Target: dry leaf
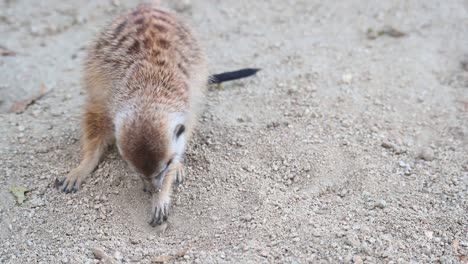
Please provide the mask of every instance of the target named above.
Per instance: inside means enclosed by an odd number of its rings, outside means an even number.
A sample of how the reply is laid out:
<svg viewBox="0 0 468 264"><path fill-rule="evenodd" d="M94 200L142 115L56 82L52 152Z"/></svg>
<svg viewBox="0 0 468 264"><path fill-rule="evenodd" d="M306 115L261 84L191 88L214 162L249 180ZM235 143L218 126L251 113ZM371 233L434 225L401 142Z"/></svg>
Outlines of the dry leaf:
<svg viewBox="0 0 468 264"><path fill-rule="evenodd" d="M380 30L375 31L371 28L369 28L366 34L368 39L375 39L378 37L385 35L387 35L391 37L398 38L406 36L406 33L403 32L392 27L387 25L388 26L385 26Z"/></svg>
<svg viewBox="0 0 468 264"><path fill-rule="evenodd" d="M25 187L17 186L11 186L10 189L9 189L12 194L16 197L17 201L18 204L22 204L24 202L25 198L25 193L29 191L29 189Z"/></svg>
<svg viewBox="0 0 468 264"><path fill-rule="evenodd" d="M373 40L377 38L378 36L376 32L371 28L368 28L367 33L366 31L367 38Z"/></svg>
<svg viewBox="0 0 468 264"><path fill-rule="evenodd" d="M5 47L1 46L0 47L0 55L2 56L6 56L15 55L16 53L16 52Z"/></svg>
<svg viewBox="0 0 468 264"><path fill-rule="evenodd" d="M10 108L9 113L20 113L24 111L27 107L42 97L48 92L48 88L43 84L41 84L39 91L26 99L14 102L12 106Z"/></svg>
<svg viewBox="0 0 468 264"><path fill-rule="evenodd" d="M170 261L174 259L176 257L169 255L163 255L151 260L152 263L165 263Z"/></svg>
<svg viewBox="0 0 468 264"><path fill-rule="evenodd" d="M113 258L107 255L104 251L104 250L98 247L96 247L91 249L96 259L100 260L99 264L100 263L107 264L117 264L118 262Z"/></svg>
<svg viewBox="0 0 468 264"><path fill-rule="evenodd" d="M384 26L384 27L379 33L379 35L383 35L384 34L395 38L399 38L407 35L405 33L394 28L390 26Z"/></svg>
<svg viewBox="0 0 468 264"><path fill-rule="evenodd" d="M190 248L190 245L184 248L180 251L177 253L177 257L183 257Z"/></svg>
<svg viewBox="0 0 468 264"><path fill-rule="evenodd" d="M156 258L151 260L152 263L163 263L168 262L174 259L183 257L190 248L190 245L181 250L175 255L166 255L160 256Z"/></svg>
<svg viewBox="0 0 468 264"><path fill-rule="evenodd" d="M459 247L459 240L457 239L456 238L453 242L453 246L454 254L456 255L460 254L458 253Z"/></svg>

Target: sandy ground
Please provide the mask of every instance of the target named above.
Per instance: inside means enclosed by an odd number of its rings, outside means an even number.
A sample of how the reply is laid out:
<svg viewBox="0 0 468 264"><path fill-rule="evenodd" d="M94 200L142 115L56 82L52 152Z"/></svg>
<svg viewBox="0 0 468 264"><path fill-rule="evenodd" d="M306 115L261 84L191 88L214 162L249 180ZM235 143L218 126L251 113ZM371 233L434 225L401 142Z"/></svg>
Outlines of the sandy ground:
<svg viewBox="0 0 468 264"><path fill-rule="evenodd" d="M264 69L256 77L227 84L221 89L210 89L201 122L187 152L188 175L185 184L176 192L168 225L158 228L149 227L150 202L137 177L112 149L78 194L65 195L54 189L54 180L63 176L79 162L79 113L83 99L79 82L84 47L104 23L137 1L48 1L2 0L0 6L0 45L18 52L15 56L0 56L0 223L0 263L98 263L91 249L100 247L108 256L107 262L148 263L158 256L175 254L188 246L186 254L172 262L181 263L458 263L468 261L468 71L461 65L468 51L468 3L462 0L392 1L329 1L307 0L286 1L216 0L196 1L178 10L196 29L207 51L213 73L251 66ZM19 114L6 113L12 103L35 93L43 83L50 92ZM375 39L368 39L369 28L375 34L387 25L404 32L405 36L380 35ZM12 185L30 188L23 204L19 205L9 190Z"/></svg>

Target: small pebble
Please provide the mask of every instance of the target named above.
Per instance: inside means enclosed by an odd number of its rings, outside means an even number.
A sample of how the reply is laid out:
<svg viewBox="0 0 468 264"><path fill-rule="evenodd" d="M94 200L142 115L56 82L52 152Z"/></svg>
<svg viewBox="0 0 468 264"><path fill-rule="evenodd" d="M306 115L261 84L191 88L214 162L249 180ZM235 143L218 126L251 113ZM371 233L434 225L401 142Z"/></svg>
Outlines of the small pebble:
<svg viewBox="0 0 468 264"><path fill-rule="evenodd" d="M403 168L407 167L408 165L408 164L401 160L399 162L399 166Z"/></svg>
<svg viewBox="0 0 468 264"><path fill-rule="evenodd" d="M343 83L348 84L350 84L351 83L353 79L353 75L349 73L344 74L342 75L342 79Z"/></svg>
<svg viewBox="0 0 468 264"><path fill-rule="evenodd" d="M407 174L407 176L412 174L411 166L410 168L409 166L405 169L404 173L406 176Z"/></svg>
<svg viewBox="0 0 468 264"><path fill-rule="evenodd" d="M246 222L250 222L253 218L251 214L247 214L245 215L240 218L241 220Z"/></svg>
<svg viewBox="0 0 468 264"><path fill-rule="evenodd" d="M62 111L61 111L57 109L54 109L51 111L51 115L55 117L61 116L62 115Z"/></svg>
<svg viewBox="0 0 468 264"><path fill-rule="evenodd" d="M32 116L34 117L38 117L40 115L41 111L39 110L33 110L31 113Z"/></svg>
<svg viewBox="0 0 468 264"><path fill-rule="evenodd" d="M347 191L348 190L345 189L341 190L341 192L339 194L340 197L342 198L346 196L347 192Z"/></svg>
<svg viewBox="0 0 468 264"><path fill-rule="evenodd" d="M96 247L92 249L92 251L95 257L100 260L107 258L107 254L105 253L103 249Z"/></svg>
<svg viewBox="0 0 468 264"><path fill-rule="evenodd" d="M359 256L355 256L353 259L353 263L360 264L364 263L363 262L362 258Z"/></svg>
<svg viewBox="0 0 468 264"><path fill-rule="evenodd" d="M177 1L174 1L175 3L174 9L179 12L185 12L189 11L192 7L192 1L190 0L181 0Z"/></svg>
<svg viewBox="0 0 468 264"><path fill-rule="evenodd" d="M430 148L424 148L421 152L418 157L421 159L428 161L430 161L434 160L434 151Z"/></svg>
<svg viewBox="0 0 468 264"><path fill-rule="evenodd" d="M401 154L405 152L405 150L401 147L393 143L388 141L385 141L381 143L381 146L387 149L391 150L396 154Z"/></svg>
<svg viewBox="0 0 468 264"><path fill-rule="evenodd" d="M66 94L63 99L65 101L67 101L71 99L72 98L71 94Z"/></svg>
<svg viewBox="0 0 468 264"><path fill-rule="evenodd" d="M425 231L424 232L425 235L428 239L432 239L433 237L433 233L435 232L427 230Z"/></svg>
<svg viewBox="0 0 468 264"><path fill-rule="evenodd" d="M387 206L387 202L384 200L382 199L380 200L375 203L375 207L382 209L386 208Z"/></svg>
<svg viewBox="0 0 468 264"><path fill-rule="evenodd" d="M347 239L345 240L345 244L346 244L355 248L359 247L361 243L360 242L358 237L356 236L358 235L348 235Z"/></svg>
<svg viewBox="0 0 468 264"><path fill-rule="evenodd" d="M80 15L78 15L74 17L74 22L77 24L83 24L85 23L87 19L84 17Z"/></svg>

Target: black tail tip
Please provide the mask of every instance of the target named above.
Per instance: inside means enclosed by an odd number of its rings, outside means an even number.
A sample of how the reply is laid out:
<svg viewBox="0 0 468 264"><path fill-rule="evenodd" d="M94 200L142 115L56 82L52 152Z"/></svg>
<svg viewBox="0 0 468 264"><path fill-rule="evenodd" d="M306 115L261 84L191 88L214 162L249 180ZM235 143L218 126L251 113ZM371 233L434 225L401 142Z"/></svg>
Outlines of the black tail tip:
<svg viewBox="0 0 468 264"><path fill-rule="evenodd" d="M250 71L252 74L256 74L258 72L262 70L259 68L247 68L246 70Z"/></svg>
<svg viewBox="0 0 468 264"><path fill-rule="evenodd" d="M259 68L245 68L243 69L231 72L226 72L218 74L215 74L211 76L211 81L214 83L218 83L235 80L245 78L254 75L259 71L262 70Z"/></svg>
<svg viewBox="0 0 468 264"><path fill-rule="evenodd" d="M243 71L242 72L245 76L246 77L254 75L258 72L262 70L259 68L246 68L244 69L239 71Z"/></svg>

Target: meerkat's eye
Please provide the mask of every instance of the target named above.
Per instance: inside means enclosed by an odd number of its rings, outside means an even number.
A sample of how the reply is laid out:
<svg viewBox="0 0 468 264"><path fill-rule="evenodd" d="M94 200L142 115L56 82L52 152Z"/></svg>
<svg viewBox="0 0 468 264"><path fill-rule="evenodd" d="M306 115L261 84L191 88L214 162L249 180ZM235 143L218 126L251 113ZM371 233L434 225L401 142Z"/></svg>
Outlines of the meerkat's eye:
<svg viewBox="0 0 468 264"><path fill-rule="evenodd" d="M175 129L175 135L176 139L180 137L179 136L183 133L184 133L185 129L185 126L181 124L179 125L177 125Z"/></svg>

